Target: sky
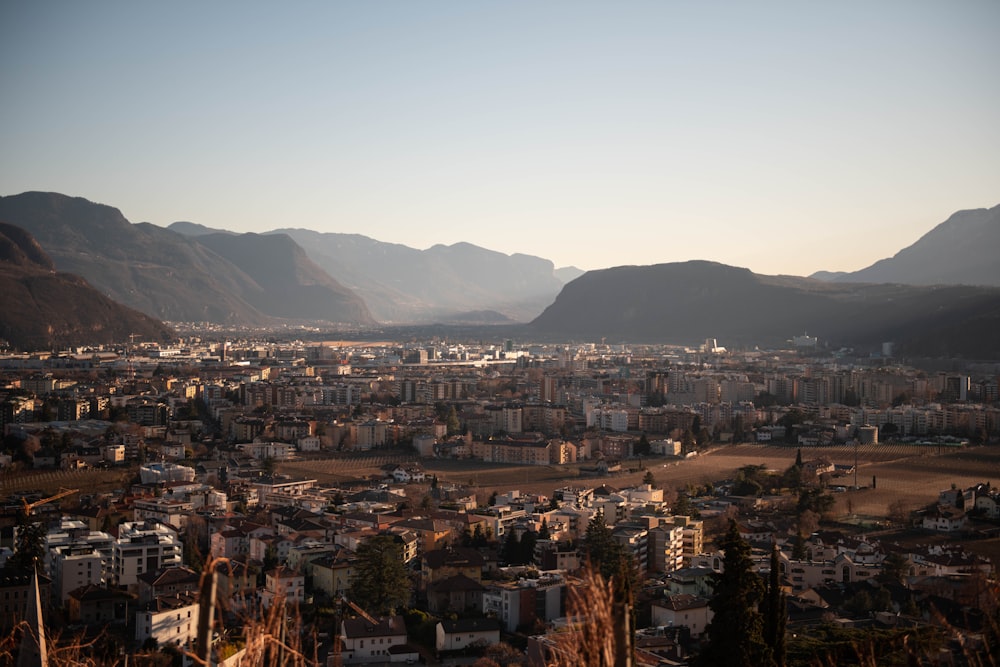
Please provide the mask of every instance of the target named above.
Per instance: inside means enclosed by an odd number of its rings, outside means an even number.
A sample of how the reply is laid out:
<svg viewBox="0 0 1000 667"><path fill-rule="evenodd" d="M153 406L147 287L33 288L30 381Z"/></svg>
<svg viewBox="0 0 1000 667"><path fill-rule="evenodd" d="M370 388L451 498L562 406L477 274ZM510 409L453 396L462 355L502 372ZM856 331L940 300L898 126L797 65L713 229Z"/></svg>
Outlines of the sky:
<svg viewBox="0 0 1000 667"><path fill-rule="evenodd" d="M0 195L40 189L78 196L119 208L129 220L166 226L179 219L243 233L291 227L364 235L417 248L464 241L509 254L519 252L586 269L706 258L772 275L860 269L909 245L957 210L997 206L1000 195L1000 2L899 0L824 2L536 1L206 2L7 0L0 4Z"/></svg>

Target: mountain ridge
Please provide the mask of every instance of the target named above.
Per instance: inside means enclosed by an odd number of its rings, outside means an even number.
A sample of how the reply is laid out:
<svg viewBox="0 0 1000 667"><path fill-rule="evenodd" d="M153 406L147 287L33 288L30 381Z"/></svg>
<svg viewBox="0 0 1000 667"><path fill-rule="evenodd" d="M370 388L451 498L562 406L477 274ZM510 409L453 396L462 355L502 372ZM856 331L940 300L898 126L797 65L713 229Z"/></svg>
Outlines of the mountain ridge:
<svg viewBox="0 0 1000 667"><path fill-rule="evenodd" d="M915 285L955 284L1000 286L1000 255L995 250L1000 247L1000 205L989 208L971 209L957 211L909 245L891 257L882 259L865 268L852 272L815 272L811 277L839 282L892 283Z"/></svg>
<svg viewBox="0 0 1000 667"><path fill-rule="evenodd" d="M912 286L887 284L829 283L808 278L754 274L748 269L702 260L647 266L632 266L590 271L566 285L554 303L526 327L528 331L544 336L674 343L697 345L707 338L716 338L725 344L776 346L805 331L835 345L877 348L883 341L896 341L901 351L937 350L944 349L934 333L975 321L978 327L1000 322L1000 288L953 286ZM965 341L957 353L1000 359L1000 342L981 336L979 340Z"/></svg>
<svg viewBox="0 0 1000 667"><path fill-rule="evenodd" d="M323 302L324 309L338 303L344 305L343 310L316 311L315 304L289 300L287 290L274 290L274 285L251 278L254 266L241 267L198 240L150 223L130 223L116 208L57 193L30 192L0 198L0 219L7 219L31 232L61 270L80 275L110 298L160 319L175 321L203 321L234 324L271 324L287 318L341 322L364 326L374 324L365 306L327 275L324 286L313 289L312 297ZM260 243L281 243L263 238ZM303 270L308 273L318 270L312 267Z"/></svg>
<svg viewBox="0 0 1000 667"><path fill-rule="evenodd" d="M30 233L16 225L0 222L0 293L4 294L4 315L0 330L0 336L13 348L33 351L85 344L116 343L136 334L143 340L169 341L176 337L173 330L151 317L122 305L106 297L77 275L56 271L54 263Z"/></svg>

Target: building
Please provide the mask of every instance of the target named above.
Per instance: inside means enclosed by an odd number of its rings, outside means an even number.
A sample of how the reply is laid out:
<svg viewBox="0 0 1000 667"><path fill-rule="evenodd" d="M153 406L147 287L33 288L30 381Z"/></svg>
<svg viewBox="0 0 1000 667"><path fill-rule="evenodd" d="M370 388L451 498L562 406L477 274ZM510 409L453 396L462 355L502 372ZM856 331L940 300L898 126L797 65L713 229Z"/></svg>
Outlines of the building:
<svg viewBox="0 0 1000 667"><path fill-rule="evenodd" d="M153 638L158 646L172 645L177 647L186 646L194 642L197 637L199 606L197 595L192 593L181 593L157 597L136 613L135 640L141 643Z"/></svg>
<svg viewBox="0 0 1000 667"><path fill-rule="evenodd" d="M159 571L149 571L138 576L137 590L140 603L149 603L157 597L175 595L182 593L195 593L199 590L200 574L184 566L179 567L172 567Z"/></svg>
<svg viewBox="0 0 1000 667"><path fill-rule="evenodd" d="M652 615L652 625L659 627L663 626L686 627L690 630L691 637L697 638L702 634L714 615L708 604L708 598L689 594L668 595L664 600L654 600L651 605Z"/></svg>
<svg viewBox="0 0 1000 667"><path fill-rule="evenodd" d="M261 603L265 609L277 602L283 602L287 605L292 606L300 605L304 602L305 576L281 566L265 573L265 586L261 594Z"/></svg>
<svg viewBox="0 0 1000 667"><path fill-rule="evenodd" d="M536 579L523 579L517 582L497 582L489 584L483 594L483 613L497 618L507 632L514 632L520 627L525 628L533 626L538 621L545 622L566 615L566 583L561 577L550 574Z"/></svg>
<svg viewBox="0 0 1000 667"><path fill-rule="evenodd" d="M436 627L436 648L438 652L466 650L470 647L483 647L500 643L500 624L496 619L484 618L469 618L453 620L441 620Z"/></svg>
<svg viewBox="0 0 1000 667"><path fill-rule="evenodd" d="M407 633L402 615L396 615L388 618L380 618L375 624L364 618L343 619L340 634L343 645L342 658L345 662L360 662L385 661L395 654L391 649L405 646L407 642Z"/></svg>
<svg viewBox="0 0 1000 667"><path fill-rule="evenodd" d="M113 563L112 584L123 587L137 587L138 576L146 572L157 571L164 568L180 566L183 558L183 545L175 530L163 524L148 522L139 523L125 522L119 528L119 537L113 545Z"/></svg>
<svg viewBox="0 0 1000 667"><path fill-rule="evenodd" d="M23 621L27 620L32 596L34 592L34 587L32 583L32 573L28 570L4 567L0 569L0 630L9 631ZM38 591L43 611L47 610L50 597L50 580L46 577L39 575L38 580Z"/></svg>
<svg viewBox="0 0 1000 667"><path fill-rule="evenodd" d="M52 554L49 571L52 579L53 593L60 604L65 604L69 598L70 592L80 588L93 585L98 586L104 584L104 559L100 553L88 544L61 548Z"/></svg>

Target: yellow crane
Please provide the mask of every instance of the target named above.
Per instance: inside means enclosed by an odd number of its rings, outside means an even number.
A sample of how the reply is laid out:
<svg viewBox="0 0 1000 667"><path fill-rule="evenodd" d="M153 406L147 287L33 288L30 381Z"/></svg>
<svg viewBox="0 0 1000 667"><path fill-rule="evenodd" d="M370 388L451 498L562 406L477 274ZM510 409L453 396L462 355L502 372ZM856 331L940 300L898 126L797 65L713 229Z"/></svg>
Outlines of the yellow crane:
<svg viewBox="0 0 1000 667"><path fill-rule="evenodd" d="M346 603L353 610L366 621L373 625L378 625L378 621L368 614L365 610L345 596L342 596L342 601Z"/></svg>
<svg viewBox="0 0 1000 667"><path fill-rule="evenodd" d="M58 492L48 497L29 503L26 499L22 498L23 508L22 508L25 516L30 516L32 511L37 507L60 499L73 494L79 493L79 489L70 489L61 487Z"/></svg>

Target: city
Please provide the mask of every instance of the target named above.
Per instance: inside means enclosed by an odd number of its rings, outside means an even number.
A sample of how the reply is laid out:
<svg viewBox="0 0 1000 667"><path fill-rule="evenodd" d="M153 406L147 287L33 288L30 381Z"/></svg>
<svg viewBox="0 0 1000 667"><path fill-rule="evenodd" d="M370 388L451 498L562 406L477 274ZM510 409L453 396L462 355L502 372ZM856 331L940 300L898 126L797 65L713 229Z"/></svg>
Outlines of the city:
<svg viewBox="0 0 1000 667"><path fill-rule="evenodd" d="M777 562L787 610L789 664L808 664L807 638L837 655L832 633L886 632L880 659L903 650L899 638L916 631L937 651L974 655L987 646L996 588L992 556L1000 542L1000 493L991 484L1000 425L996 369L985 363L954 371L918 371L887 356L857 357L805 335L792 337L784 350L728 350L711 338L699 346L458 342L436 337L420 342L213 339L209 331L169 346L132 340L118 346L2 356L5 508L4 628L13 631L39 603L47 637L70 637L110 656L128 653L137 664L165 664L203 654L226 666L268 650L248 628L263 628L279 606L298 620L287 628L306 664L492 659L503 664L551 664L580 611L573 604L592 565L604 571L611 553L622 555L633 583L635 664L685 664L707 645L714 583L722 566L727 524L736 528L763 580ZM197 653L207 563L216 576L208 654ZM926 461L955 481L941 488L927 487L910 461ZM37 591L22 565L31 549L41 565ZM893 465L901 460L915 478L905 490ZM397 577L388 590L372 583Z"/></svg>

